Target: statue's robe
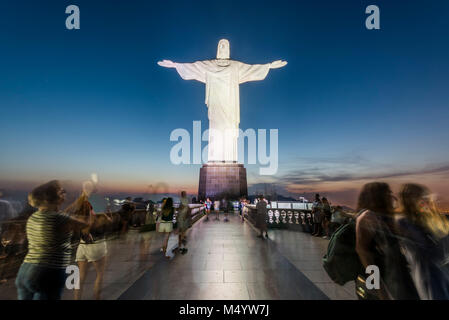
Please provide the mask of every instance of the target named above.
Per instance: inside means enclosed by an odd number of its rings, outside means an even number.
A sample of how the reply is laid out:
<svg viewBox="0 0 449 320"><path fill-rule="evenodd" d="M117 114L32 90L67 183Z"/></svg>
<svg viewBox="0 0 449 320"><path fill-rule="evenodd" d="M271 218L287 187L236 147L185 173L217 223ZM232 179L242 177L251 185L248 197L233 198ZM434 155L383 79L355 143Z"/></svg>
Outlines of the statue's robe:
<svg viewBox="0 0 449 320"><path fill-rule="evenodd" d="M238 132L240 120L239 84L252 81L264 80L270 69L270 64L258 65L250 65L237 61L216 59L212 60L199 61L192 63L175 63L177 71L184 80L196 80L206 84L206 93L205 102L208 107L209 129L208 161L223 161L230 162L238 160L237 147Z"/></svg>

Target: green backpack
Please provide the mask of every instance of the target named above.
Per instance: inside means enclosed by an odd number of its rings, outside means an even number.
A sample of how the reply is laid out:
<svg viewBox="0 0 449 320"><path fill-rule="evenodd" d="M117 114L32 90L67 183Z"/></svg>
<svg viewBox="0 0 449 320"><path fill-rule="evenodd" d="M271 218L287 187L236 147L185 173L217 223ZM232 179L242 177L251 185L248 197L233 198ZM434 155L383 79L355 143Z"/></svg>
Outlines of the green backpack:
<svg viewBox="0 0 449 320"><path fill-rule="evenodd" d="M356 240L355 225L355 219L351 219L348 223L340 227L335 231L330 240L327 251L322 260L323 262L323 266L330 278L339 285L343 285L349 281L355 280L360 273L364 271L358 255L355 249Z"/></svg>

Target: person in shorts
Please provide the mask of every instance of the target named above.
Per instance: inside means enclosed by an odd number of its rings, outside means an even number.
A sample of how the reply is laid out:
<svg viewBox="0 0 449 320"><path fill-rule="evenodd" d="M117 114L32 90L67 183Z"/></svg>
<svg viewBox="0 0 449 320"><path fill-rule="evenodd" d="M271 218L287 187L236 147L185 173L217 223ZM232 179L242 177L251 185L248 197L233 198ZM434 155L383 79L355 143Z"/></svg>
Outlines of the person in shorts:
<svg viewBox="0 0 449 320"><path fill-rule="evenodd" d="M80 274L80 289L75 289L74 296L75 300L80 300L82 296L84 284L89 267L91 262L93 264L96 272L96 278L94 286L94 299L100 300L106 262L107 248L106 235L107 225L112 222L112 218L105 214L95 214L91 208L92 214L95 218L92 227L81 230L81 236L80 243L77 250L75 262L77 262Z"/></svg>
<svg viewBox="0 0 449 320"><path fill-rule="evenodd" d="M166 258L170 258L166 253L168 243L170 235L173 230L173 220L174 214L173 199L170 197L165 200L161 212L159 225L158 230L158 232L166 234L165 235L165 237L163 246L161 250L164 254Z"/></svg>
<svg viewBox="0 0 449 320"><path fill-rule="evenodd" d="M212 204L211 200L208 197L205 203L206 211L206 220L209 220L209 215L211 210Z"/></svg>

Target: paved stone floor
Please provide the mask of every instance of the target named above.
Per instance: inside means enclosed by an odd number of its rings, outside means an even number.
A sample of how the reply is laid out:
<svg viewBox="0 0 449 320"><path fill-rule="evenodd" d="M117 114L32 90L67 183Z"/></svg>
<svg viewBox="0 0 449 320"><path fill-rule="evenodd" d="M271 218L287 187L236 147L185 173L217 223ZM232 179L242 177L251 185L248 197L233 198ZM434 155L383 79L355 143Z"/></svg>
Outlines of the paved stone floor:
<svg viewBox="0 0 449 320"><path fill-rule="evenodd" d="M343 286L337 285L332 281L323 268L321 259L327 250L329 240L311 236L310 234L299 232L284 230L273 230L268 232L280 254L285 257L299 270L331 299L346 300L353 300L357 299L355 292L355 286L354 282L350 282Z"/></svg>
<svg viewBox="0 0 449 320"><path fill-rule="evenodd" d="M328 240L312 237L307 234L282 230L270 231L270 240L257 239L255 229L247 222L241 223L239 217L233 216L229 222L201 219L189 233L188 254L175 256L171 261L161 260L151 268L127 290L121 295L119 299L355 299L353 285L341 287L333 283L321 267L321 259L327 247Z"/></svg>
<svg viewBox="0 0 449 320"><path fill-rule="evenodd" d="M238 216L230 216L230 222L224 222L222 215L220 221L200 219L188 232L188 253L184 255L172 255L170 260L165 259L159 251L162 243L162 235L155 232L139 233L132 230L125 239L108 240L108 256L102 298L107 300L120 299L263 299L355 299L354 284L349 284L343 287L333 283L322 268L321 259L327 247L328 241L299 232L283 230L269 230L270 240L263 240L256 237L256 232L249 222L242 223ZM0 286L0 299L16 299L16 293L12 280ZM95 268L91 267L85 286L84 299L92 299L92 290L95 277ZM62 299L73 299L73 292L66 289ZM177 247L176 237L172 236L169 243L169 248Z"/></svg>

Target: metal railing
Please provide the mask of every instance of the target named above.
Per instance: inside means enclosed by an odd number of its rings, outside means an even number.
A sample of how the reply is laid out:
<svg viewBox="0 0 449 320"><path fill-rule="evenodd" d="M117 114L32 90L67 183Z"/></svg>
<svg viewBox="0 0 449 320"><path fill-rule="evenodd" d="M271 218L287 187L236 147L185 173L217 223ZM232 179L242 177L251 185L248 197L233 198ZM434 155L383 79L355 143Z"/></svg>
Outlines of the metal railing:
<svg viewBox="0 0 449 320"><path fill-rule="evenodd" d="M288 229L297 231L310 232L313 227L313 222L311 210L308 205L303 208L305 209L283 209L267 208L267 212L266 219L268 228L279 229ZM257 221L256 216L257 214L256 205L247 205L244 207L249 208L245 216L253 225Z"/></svg>

